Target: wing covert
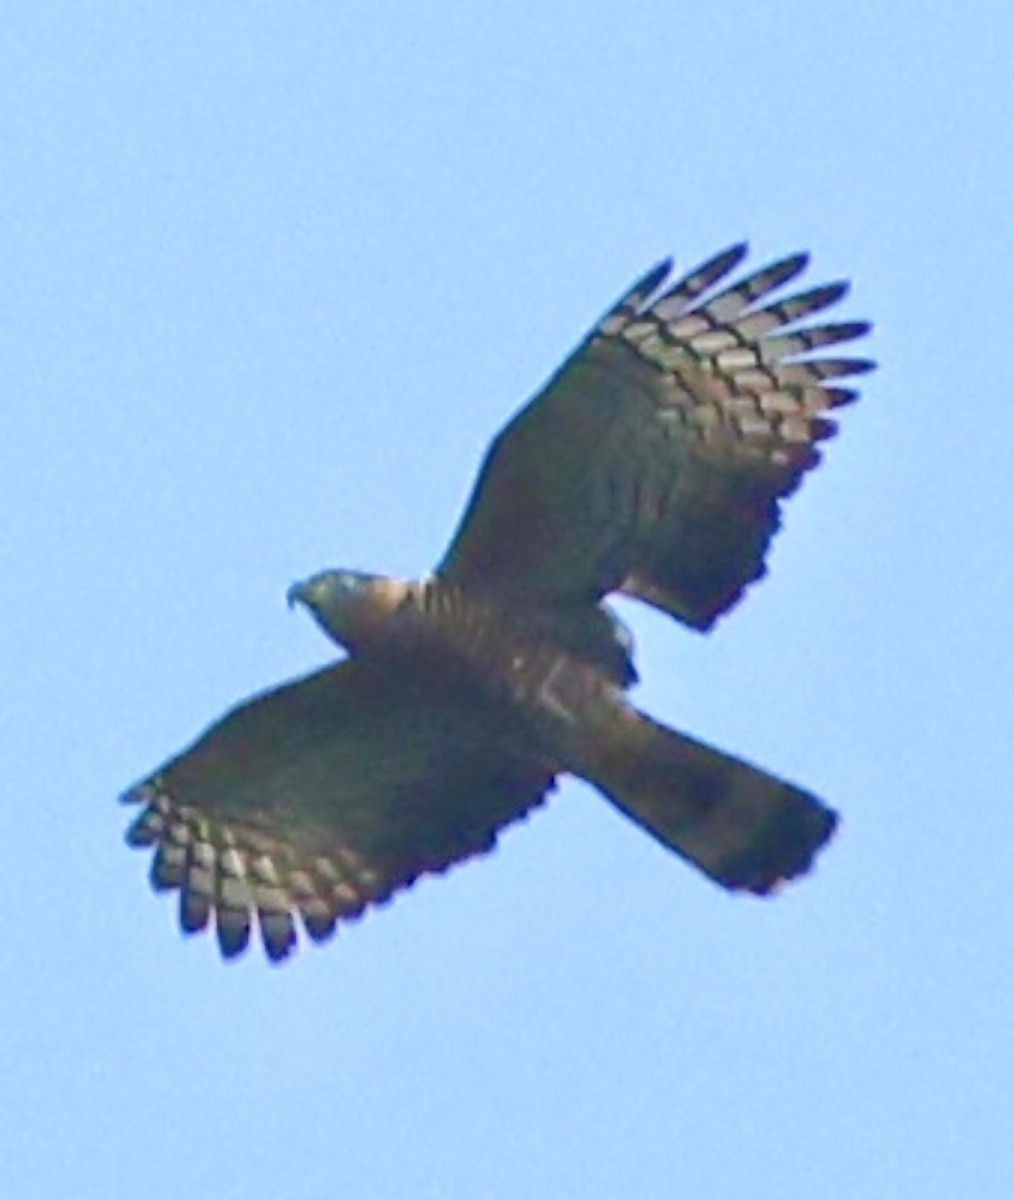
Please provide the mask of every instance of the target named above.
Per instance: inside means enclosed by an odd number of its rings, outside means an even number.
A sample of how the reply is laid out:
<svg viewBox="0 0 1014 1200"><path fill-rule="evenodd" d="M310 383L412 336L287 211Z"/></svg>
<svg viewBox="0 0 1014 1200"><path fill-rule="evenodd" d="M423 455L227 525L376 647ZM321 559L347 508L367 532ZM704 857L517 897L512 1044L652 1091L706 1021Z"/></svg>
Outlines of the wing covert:
<svg viewBox="0 0 1014 1200"><path fill-rule="evenodd" d="M764 570L765 554L780 521L779 504L819 460L818 444L836 431L827 414L857 398L837 381L871 370L868 359L813 353L853 341L869 330L867 322L806 323L845 297L848 285L839 281L778 299L774 294L806 270L808 255L794 254L722 287L747 252L741 244L718 255L667 287L668 263L662 263L638 281L607 314L555 376L497 437L486 458L464 517L438 571L465 586L545 607L576 610L615 589L637 597L700 629L707 629Z"/></svg>
<svg viewBox="0 0 1014 1200"><path fill-rule="evenodd" d="M496 737L497 724L470 699L427 678L424 689L380 669L348 660L258 696L229 712L193 745L123 797L144 807L126 835L131 845L155 847L150 877L156 890L178 890L180 925L188 933L214 925L222 954L229 959L244 950L257 927L269 958L278 962L297 945L296 917L312 940L328 939L340 920L354 919L424 873L442 871L455 862L492 849L499 829L537 805L553 784L553 773L537 760L514 751Z"/></svg>

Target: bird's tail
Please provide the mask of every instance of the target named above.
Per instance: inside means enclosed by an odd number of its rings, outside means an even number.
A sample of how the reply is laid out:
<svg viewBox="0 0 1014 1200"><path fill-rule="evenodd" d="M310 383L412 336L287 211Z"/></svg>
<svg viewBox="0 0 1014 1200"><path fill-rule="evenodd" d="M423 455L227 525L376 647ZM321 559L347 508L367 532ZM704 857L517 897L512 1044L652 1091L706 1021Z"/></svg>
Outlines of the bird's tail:
<svg viewBox="0 0 1014 1200"><path fill-rule="evenodd" d="M609 722L596 723L593 737L585 738L573 769L591 782L633 821L724 887L762 895L808 870L817 852L833 833L838 816L810 794L759 769L658 724L625 702L615 707Z"/></svg>

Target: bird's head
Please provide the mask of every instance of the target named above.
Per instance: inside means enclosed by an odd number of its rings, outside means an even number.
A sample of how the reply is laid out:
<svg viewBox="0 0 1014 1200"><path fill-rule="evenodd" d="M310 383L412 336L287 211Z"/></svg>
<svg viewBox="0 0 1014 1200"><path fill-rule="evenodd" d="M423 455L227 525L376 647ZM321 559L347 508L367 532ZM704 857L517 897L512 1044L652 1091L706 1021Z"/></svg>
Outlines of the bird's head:
<svg viewBox="0 0 1014 1200"><path fill-rule="evenodd" d="M342 569L324 571L289 587L286 597L291 608L298 602L307 608L324 631L333 639L349 651L365 650L385 636L385 625L407 596L409 588L408 583L387 577Z"/></svg>

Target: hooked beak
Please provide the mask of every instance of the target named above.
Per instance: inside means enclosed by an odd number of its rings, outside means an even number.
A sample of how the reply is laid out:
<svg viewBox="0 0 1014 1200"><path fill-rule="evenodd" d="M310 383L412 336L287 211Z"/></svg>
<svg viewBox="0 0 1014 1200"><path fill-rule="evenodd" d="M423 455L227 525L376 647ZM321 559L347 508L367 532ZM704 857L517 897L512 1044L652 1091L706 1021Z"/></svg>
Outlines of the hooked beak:
<svg viewBox="0 0 1014 1200"><path fill-rule="evenodd" d="M324 601L332 588L335 572L331 571L323 571L301 581L294 583L288 590L286 594L287 603L291 609L298 603L304 605L312 612L316 612Z"/></svg>
<svg viewBox="0 0 1014 1200"><path fill-rule="evenodd" d="M290 586L286 593L286 601L289 608L294 609L298 603L307 604L306 583L301 581Z"/></svg>

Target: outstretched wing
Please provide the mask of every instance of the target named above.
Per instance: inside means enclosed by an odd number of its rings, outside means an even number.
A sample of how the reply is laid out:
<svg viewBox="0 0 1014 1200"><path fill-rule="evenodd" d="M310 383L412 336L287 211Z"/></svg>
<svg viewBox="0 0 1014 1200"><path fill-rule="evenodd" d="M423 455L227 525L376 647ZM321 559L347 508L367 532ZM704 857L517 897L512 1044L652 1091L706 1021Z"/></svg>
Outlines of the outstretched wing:
<svg viewBox="0 0 1014 1200"><path fill-rule="evenodd" d="M436 679L416 680L349 660L249 700L212 726L195 744L123 797L144 807L126 835L131 845L156 847L150 878L156 890L179 890L182 930L193 933L214 922L222 955L231 959L247 946L255 916L269 958L281 961L296 947L296 916L313 940L329 938L339 920L354 918L427 872L439 872L458 861L492 849L498 830L536 805L553 784L553 772L536 757L523 755L497 736L496 718Z"/></svg>
<svg viewBox="0 0 1014 1200"><path fill-rule="evenodd" d="M798 324L837 303L848 292L846 283L827 284L780 300L771 295L806 269L806 254L789 257L723 288L719 287L747 254L743 244L717 256L668 287L668 261L645 275L604 318L545 388L497 437L488 453L468 507L438 572L468 588L550 609L578 608L614 589L638 597L699 629L707 629L763 571L766 550L779 524L779 503L819 460L817 445L836 431L827 414L857 397L835 381L872 369L864 358L812 356L812 351L853 341L869 331L867 322Z"/></svg>

